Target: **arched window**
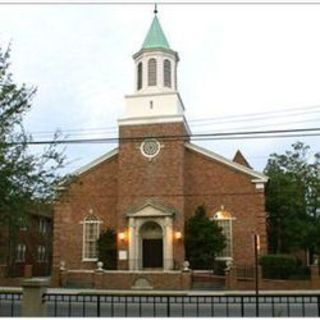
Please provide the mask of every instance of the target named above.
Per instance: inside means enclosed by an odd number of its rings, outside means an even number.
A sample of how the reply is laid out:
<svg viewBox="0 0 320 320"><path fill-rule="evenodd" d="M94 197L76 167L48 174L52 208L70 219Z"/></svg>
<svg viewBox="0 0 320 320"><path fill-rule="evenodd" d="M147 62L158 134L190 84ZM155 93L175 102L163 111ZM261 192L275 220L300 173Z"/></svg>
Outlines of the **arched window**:
<svg viewBox="0 0 320 320"><path fill-rule="evenodd" d="M138 65L137 72L137 88L139 91L142 87L142 63L141 61Z"/></svg>
<svg viewBox="0 0 320 320"><path fill-rule="evenodd" d="M215 213L213 219L214 220L215 220L218 225L218 226L222 228L222 232L226 238L226 246L222 252L216 257L219 258L232 258L232 222L233 218L229 212L225 210L223 206L221 206L221 210Z"/></svg>
<svg viewBox="0 0 320 320"><path fill-rule="evenodd" d="M164 80L164 86L167 87L171 88L171 63L168 59L164 60L163 68Z"/></svg>
<svg viewBox="0 0 320 320"><path fill-rule="evenodd" d="M96 242L99 236L100 230L100 221L93 215L89 215L84 219L83 226L83 259L86 260L96 260L97 258L97 247Z"/></svg>
<svg viewBox="0 0 320 320"><path fill-rule="evenodd" d="M153 58L148 61L148 85L151 86L156 86L157 84L157 63L156 59Z"/></svg>

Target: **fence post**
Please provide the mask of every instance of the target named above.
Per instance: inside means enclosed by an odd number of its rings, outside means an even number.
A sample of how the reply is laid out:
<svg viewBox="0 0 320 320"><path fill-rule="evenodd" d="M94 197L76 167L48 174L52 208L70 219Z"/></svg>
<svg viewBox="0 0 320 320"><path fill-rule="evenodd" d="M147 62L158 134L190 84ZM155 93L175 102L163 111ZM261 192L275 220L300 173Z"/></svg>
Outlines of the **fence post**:
<svg viewBox="0 0 320 320"><path fill-rule="evenodd" d="M319 266L317 265L311 265L310 268L311 279L311 283L312 289L319 289L320 287L320 281Z"/></svg>
<svg viewBox="0 0 320 320"><path fill-rule="evenodd" d="M45 304L43 301L43 294L45 293L48 286L48 281L44 279L36 278L33 278L22 281L22 285L23 289L22 306L22 317L42 317L46 316L46 311Z"/></svg>

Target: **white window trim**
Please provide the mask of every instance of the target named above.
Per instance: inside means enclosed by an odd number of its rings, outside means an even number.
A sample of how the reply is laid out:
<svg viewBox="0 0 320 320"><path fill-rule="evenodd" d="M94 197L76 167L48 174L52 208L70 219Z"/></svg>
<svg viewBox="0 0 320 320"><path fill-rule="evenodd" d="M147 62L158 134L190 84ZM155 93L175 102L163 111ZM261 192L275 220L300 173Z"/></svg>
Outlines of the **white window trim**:
<svg viewBox="0 0 320 320"><path fill-rule="evenodd" d="M83 225L82 232L82 262L96 262L98 261L98 257L96 258L86 258L85 255L85 226L86 222L85 221L88 216L88 215L85 217L84 217L83 221L82 221L79 223ZM98 237L100 234L100 227L103 222L104 221L100 220L98 216L95 216L97 219L96 223L99 225L98 228Z"/></svg>
<svg viewBox="0 0 320 320"><path fill-rule="evenodd" d="M222 218L224 219L212 219L215 221L229 221L230 225L230 252L231 256L218 256L214 259L218 260L223 261L233 260L233 221L237 219L233 217L229 219Z"/></svg>
<svg viewBox="0 0 320 320"><path fill-rule="evenodd" d="M37 262L39 263L43 263L47 262L47 254L46 250L47 251L45 246L43 245L38 245L37 252Z"/></svg>
<svg viewBox="0 0 320 320"><path fill-rule="evenodd" d="M15 262L18 263L25 263L26 259L26 245L23 243L19 243L16 248L16 255L19 256L19 257L16 257ZM23 253L18 255L19 250L20 251L24 252ZM23 259L20 259L20 255L21 257L22 255ZM22 248L21 249L21 250L18 249Z"/></svg>

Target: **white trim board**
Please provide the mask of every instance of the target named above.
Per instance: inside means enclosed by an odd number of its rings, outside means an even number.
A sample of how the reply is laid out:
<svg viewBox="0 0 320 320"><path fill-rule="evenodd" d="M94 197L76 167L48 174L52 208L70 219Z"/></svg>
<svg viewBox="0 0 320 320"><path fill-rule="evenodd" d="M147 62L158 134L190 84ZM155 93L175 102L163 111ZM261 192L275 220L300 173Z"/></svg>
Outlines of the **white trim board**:
<svg viewBox="0 0 320 320"><path fill-rule="evenodd" d="M267 176L262 173L256 171L237 163L226 158L214 152L201 147L191 143L185 143L186 148L187 148L194 151L206 156L234 169L238 171L246 174L254 178L252 181L254 183L266 183L269 179Z"/></svg>
<svg viewBox="0 0 320 320"><path fill-rule="evenodd" d="M118 122L119 126L133 126L140 125L157 124L172 123L183 122L186 128L188 134L191 135L191 131L189 126L184 115L168 115L166 116L152 116L144 117L128 118L124 118L118 119Z"/></svg>
<svg viewBox="0 0 320 320"><path fill-rule="evenodd" d="M118 154L119 150L120 149L116 148L108 152L97 158L89 163L78 169L72 174L76 175L80 175L91 169L104 161L109 159Z"/></svg>

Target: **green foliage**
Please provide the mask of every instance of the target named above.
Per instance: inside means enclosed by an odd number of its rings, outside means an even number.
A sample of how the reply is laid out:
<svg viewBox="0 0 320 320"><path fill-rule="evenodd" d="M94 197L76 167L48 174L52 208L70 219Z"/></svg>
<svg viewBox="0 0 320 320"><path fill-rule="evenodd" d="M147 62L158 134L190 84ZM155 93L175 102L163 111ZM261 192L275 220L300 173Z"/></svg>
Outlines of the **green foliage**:
<svg viewBox="0 0 320 320"><path fill-rule="evenodd" d="M224 249L226 244L226 240L222 232L221 228L217 225L215 221L211 221L207 216L204 206L199 206L196 210L194 215L187 221L185 229L185 243L186 257L189 262L192 269L205 270L211 270L213 267L216 255Z"/></svg>
<svg viewBox="0 0 320 320"><path fill-rule="evenodd" d="M107 230L101 233L99 238L97 241L98 253L98 257L99 261L103 262L104 266L102 267L107 270L115 270L117 265L117 246L116 235L115 231L111 229L107 229Z"/></svg>
<svg viewBox="0 0 320 320"><path fill-rule="evenodd" d="M262 267L263 277L269 279L288 279L290 274L292 274L297 266L297 260L294 256L286 255L265 255L260 257L259 262Z"/></svg>
<svg viewBox="0 0 320 320"><path fill-rule="evenodd" d="M281 254L283 255L266 255L260 257L259 262L262 268L263 277L267 279L282 279L299 280L306 279L310 278L310 268L301 265L299 261L295 256L287 255Z"/></svg>
<svg viewBox="0 0 320 320"><path fill-rule="evenodd" d="M29 214L39 205L50 202L55 196L58 184L62 181L62 177L58 175L57 170L63 167L65 158L62 153L57 151L55 141L39 154L32 154L29 147L28 143L33 138L25 132L23 124L23 118L30 109L32 99L36 93L36 88L29 88L25 85L18 85L14 83L9 68L10 48L3 52L0 47L0 200L0 227L7 227L10 235L9 251L9 255L14 256L15 245L14 240L16 231L20 225L25 223ZM55 134L54 141L59 136ZM9 265L13 264L8 261Z"/></svg>
<svg viewBox="0 0 320 320"><path fill-rule="evenodd" d="M320 248L320 239L319 235L320 229L320 152L312 155L309 147L299 141L292 145L292 150L287 151L283 154L272 154L269 159L266 167L264 171L270 178L269 184L266 191L267 222L269 250L274 253L289 253L299 249L307 249L313 253L318 253Z"/></svg>

